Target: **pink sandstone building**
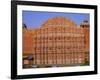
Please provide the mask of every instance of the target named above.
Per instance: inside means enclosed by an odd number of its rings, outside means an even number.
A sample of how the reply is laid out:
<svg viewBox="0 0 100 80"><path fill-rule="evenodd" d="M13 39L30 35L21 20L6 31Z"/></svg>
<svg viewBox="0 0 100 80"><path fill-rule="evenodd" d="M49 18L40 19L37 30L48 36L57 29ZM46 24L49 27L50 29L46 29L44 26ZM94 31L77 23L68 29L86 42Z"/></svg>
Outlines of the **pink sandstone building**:
<svg viewBox="0 0 100 80"><path fill-rule="evenodd" d="M90 28L88 21L83 21L79 26L69 19L68 19L64 17L58 16L60 17L56 17L48 19L47 21L40 26L40 28L34 29L29 29L23 28L23 66L24 68L41 67L48 67L59 66L57 67L64 66L72 66L85 65L89 65L89 31L89 26Z"/></svg>

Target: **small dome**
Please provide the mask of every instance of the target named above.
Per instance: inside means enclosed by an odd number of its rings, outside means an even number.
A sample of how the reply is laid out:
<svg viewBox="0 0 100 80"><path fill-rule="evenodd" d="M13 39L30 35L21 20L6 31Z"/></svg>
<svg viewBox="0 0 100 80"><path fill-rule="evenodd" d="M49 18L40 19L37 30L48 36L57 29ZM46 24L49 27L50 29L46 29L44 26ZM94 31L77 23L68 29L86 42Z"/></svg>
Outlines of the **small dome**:
<svg viewBox="0 0 100 80"><path fill-rule="evenodd" d="M86 20L85 20L79 25L84 28L85 26L85 28L89 28L89 26L90 26L88 21Z"/></svg>
<svg viewBox="0 0 100 80"><path fill-rule="evenodd" d="M86 20L85 20L80 24L85 25L89 25L89 22Z"/></svg>
<svg viewBox="0 0 100 80"><path fill-rule="evenodd" d="M72 27L77 26L74 22L69 19L65 17L60 16L58 17L54 17L49 19L45 22L44 23L42 26L42 27L46 27L53 26L51 27L56 26L66 26L64 27L71 26Z"/></svg>

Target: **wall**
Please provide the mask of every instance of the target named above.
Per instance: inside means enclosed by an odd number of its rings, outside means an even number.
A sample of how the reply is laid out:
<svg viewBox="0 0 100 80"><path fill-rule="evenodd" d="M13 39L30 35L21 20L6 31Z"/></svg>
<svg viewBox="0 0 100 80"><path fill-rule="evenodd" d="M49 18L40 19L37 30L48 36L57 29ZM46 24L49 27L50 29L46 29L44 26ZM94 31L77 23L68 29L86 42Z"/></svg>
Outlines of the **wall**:
<svg viewBox="0 0 100 80"><path fill-rule="evenodd" d="M10 12L10 0L0 0L0 80L10 80L10 64L11 66L10 59L11 59L10 54L11 54L10 51L10 47L11 41L10 43L11 39L9 38L11 38L10 34L11 30L11 27L10 22L11 24L10 20L11 22L10 17L11 19ZM99 73L98 75L92 75L76 76L72 76L62 77L48 78L34 79L30 79L31 80L100 80L100 68L99 71L98 69ZM98 4L100 3L99 0L50 0L48 1L50 2L58 2L65 3L63 2L69 3L73 3L71 2L75 3L80 4L78 3L91 4ZM100 49L99 51L100 46L100 44L99 46L100 42L98 42L98 55L99 57L100 55ZM100 27L98 27L98 34L100 34ZM49 0L35 0L36 1L47 1ZM98 14L100 14L100 6L99 4L99 9ZM98 67L100 67L100 62L98 62ZM98 38L98 41L100 41L100 35ZM100 20L100 15L97 17L99 18L98 21ZM98 57L98 61L100 61L100 58ZM98 26L100 26L100 23L98 23ZM28 79L26 79L26 80L30 80Z"/></svg>

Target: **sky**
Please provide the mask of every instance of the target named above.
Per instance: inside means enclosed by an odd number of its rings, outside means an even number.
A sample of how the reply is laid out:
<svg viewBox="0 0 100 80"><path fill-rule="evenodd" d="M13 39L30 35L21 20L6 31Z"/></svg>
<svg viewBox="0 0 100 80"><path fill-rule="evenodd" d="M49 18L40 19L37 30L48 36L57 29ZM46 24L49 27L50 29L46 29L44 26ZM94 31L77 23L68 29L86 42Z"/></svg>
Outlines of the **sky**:
<svg viewBox="0 0 100 80"><path fill-rule="evenodd" d="M70 13L64 12L66 13L62 12L50 12L36 11L23 11L22 14L22 21L25 25L26 23L27 28L38 28L46 21L50 18L51 18L55 17L60 16L68 18L73 21L78 25L80 25L81 22L85 20L88 20L90 22L89 14L83 13Z"/></svg>

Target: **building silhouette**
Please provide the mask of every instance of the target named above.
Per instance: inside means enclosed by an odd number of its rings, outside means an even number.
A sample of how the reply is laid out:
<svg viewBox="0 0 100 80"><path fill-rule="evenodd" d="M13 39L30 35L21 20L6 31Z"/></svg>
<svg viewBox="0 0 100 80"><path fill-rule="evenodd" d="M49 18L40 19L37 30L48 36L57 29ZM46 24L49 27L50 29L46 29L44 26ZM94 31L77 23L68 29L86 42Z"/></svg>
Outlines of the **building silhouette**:
<svg viewBox="0 0 100 80"><path fill-rule="evenodd" d="M69 19L66 18L61 16L56 17L52 18L51 18L46 21L46 22L42 24L40 28L34 29L23 28L23 66L24 68L41 67L48 67L59 66L57 67L64 66L76 66L85 65L89 65L89 26L90 28L88 21L84 20L79 26Z"/></svg>

